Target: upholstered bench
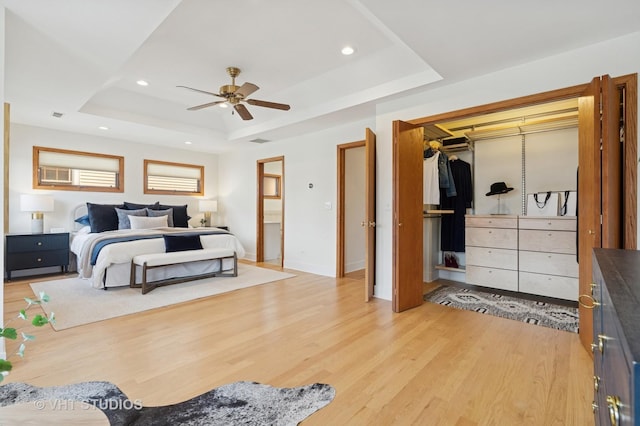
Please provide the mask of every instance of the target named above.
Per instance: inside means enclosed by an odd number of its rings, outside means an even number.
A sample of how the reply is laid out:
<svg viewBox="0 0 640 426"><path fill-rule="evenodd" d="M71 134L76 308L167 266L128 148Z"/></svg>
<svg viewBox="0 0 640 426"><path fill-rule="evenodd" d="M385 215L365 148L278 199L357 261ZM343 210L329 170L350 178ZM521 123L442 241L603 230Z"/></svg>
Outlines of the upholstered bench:
<svg viewBox="0 0 640 426"><path fill-rule="evenodd" d="M219 248L206 248L202 249L138 255L132 258L131 269L130 287L135 288L142 288L142 294L145 294L157 287L172 284L195 280L203 278L221 276L237 276L237 255L235 251L231 249ZM149 282L147 279L147 271L151 269L192 262L205 261L220 260L220 271L197 275L171 278ZM223 270L223 261L226 259L233 259L233 268L229 270ZM136 266L142 267L142 283L136 283Z"/></svg>

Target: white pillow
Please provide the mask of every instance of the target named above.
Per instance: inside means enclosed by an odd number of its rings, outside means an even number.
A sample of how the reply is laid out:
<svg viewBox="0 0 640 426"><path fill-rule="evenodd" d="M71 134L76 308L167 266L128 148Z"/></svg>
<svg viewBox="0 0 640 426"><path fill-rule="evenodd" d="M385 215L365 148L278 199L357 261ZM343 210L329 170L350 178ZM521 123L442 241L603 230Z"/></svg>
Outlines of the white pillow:
<svg viewBox="0 0 640 426"><path fill-rule="evenodd" d="M168 216L166 215L154 217L138 216L134 216L130 215L129 218L131 226L131 229L149 229L163 227L168 227Z"/></svg>

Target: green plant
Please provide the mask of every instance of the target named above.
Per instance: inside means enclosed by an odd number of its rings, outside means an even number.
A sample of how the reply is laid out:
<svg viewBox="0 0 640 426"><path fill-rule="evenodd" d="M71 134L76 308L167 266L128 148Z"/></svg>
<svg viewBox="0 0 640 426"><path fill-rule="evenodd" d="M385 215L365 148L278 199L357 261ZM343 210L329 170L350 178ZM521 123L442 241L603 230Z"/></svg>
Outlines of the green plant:
<svg viewBox="0 0 640 426"><path fill-rule="evenodd" d="M49 296L43 292L41 292L38 299L24 298L27 304L26 308L20 310L17 316L7 323L4 328L0 327L0 337L5 339L17 340L19 331L15 328L6 326L12 322L18 319L29 323L29 319L27 312L30 308L36 305L40 305L49 301ZM50 323L55 323L55 316L52 311L48 317L38 314L34 315L30 321L30 324L35 327L41 327ZM0 358L0 383L13 368L9 355L4 359ZM26 347L26 343L35 339L35 336L21 332L22 341L14 354L23 357ZM8 348L6 353L9 353Z"/></svg>

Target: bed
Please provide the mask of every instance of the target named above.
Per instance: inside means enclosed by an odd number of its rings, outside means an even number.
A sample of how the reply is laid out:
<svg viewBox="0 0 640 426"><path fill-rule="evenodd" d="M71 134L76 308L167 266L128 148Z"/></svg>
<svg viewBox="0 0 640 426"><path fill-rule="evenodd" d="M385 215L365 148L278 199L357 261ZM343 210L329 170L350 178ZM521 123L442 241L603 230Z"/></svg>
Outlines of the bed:
<svg viewBox="0 0 640 426"><path fill-rule="evenodd" d="M99 210L112 220L110 209L127 210L125 207L140 207L140 204L124 203L121 209L112 205L97 205L88 203L74 209L72 214L74 223L70 247L71 252L75 255L77 271L80 278L85 279L95 288L105 288L129 285L131 276L131 261L134 256L142 254L161 253L166 251L165 236L190 236L198 235L203 248L226 248L234 250L239 258L245 257L245 251L239 240L226 230L212 227L206 228L196 228L186 227L186 206L184 206L184 219L179 226L154 226L150 228L124 227L113 229L113 223L108 224L102 223L99 215L88 216L95 210ZM233 268L233 260L222 261L216 260L175 265L150 271L154 274L149 276L149 280L156 280L193 275L199 275ZM131 215L118 211L120 215L136 224L143 219L132 215L136 214L143 215L140 208L136 208L137 213ZM157 216L163 211L169 210L155 203L144 209L154 208L154 220L167 216ZM180 211L172 218L180 220Z"/></svg>

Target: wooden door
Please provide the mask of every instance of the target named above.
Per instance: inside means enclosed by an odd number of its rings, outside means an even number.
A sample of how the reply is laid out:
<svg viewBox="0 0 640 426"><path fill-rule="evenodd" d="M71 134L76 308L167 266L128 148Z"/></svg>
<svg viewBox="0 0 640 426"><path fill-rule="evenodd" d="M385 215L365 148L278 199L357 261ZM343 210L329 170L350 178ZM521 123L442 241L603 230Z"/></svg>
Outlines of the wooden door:
<svg viewBox="0 0 640 426"><path fill-rule="evenodd" d="M366 251L365 258L365 301L369 301L373 297L375 281L375 264L376 242L376 231L375 227L376 215L376 188L375 184L376 178L376 134L368 127L365 131L365 196L366 225L365 240Z"/></svg>
<svg viewBox="0 0 640 426"><path fill-rule="evenodd" d="M592 293L592 248L597 247L619 248L622 244L621 231L622 216L621 189L621 149L619 138L619 114L617 90L608 76L594 78L578 101L579 115L579 156L578 189L578 238L579 286L580 301L579 308L579 330L581 342L586 349L590 351L593 340L593 318L591 302L584 303Z"/></svg>
<svg viewBox="0 0 640 426"><path fill-rule="evenodd" d="M393 130L393 250L392 303L394 312L400 312L421 305L423 301L423 160L423 147L424 129L420 126L400 121L393 121Z"/></svg>

